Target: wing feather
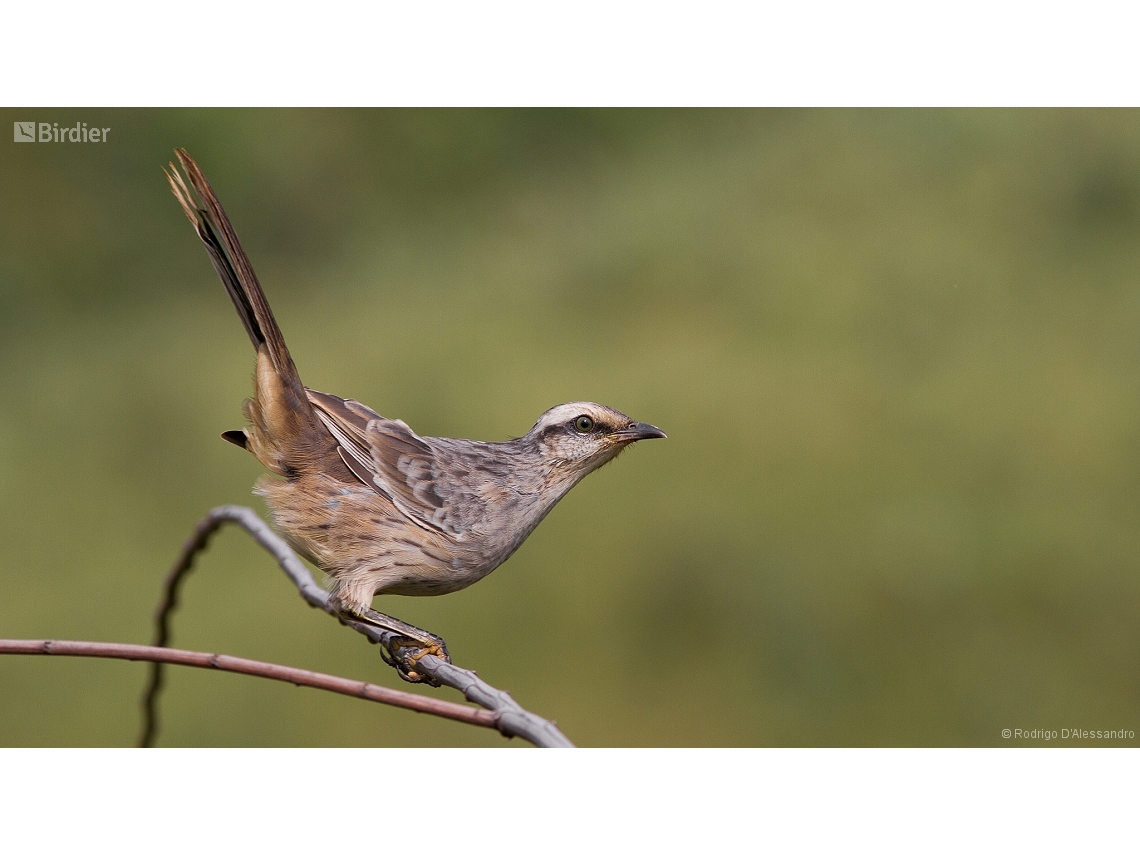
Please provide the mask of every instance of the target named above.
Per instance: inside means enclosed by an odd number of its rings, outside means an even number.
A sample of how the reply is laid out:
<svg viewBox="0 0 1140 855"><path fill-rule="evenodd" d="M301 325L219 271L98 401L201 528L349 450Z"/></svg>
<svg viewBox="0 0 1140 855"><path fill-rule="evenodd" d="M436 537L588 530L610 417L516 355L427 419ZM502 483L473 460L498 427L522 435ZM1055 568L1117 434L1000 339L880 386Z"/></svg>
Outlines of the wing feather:
<svg viewBox="0 0 1140 855"><path fill-rule="evenodd" d="M458 486L446 476L447 468L440 465L436 450L425 440L417 435L401 420L377 419L368 424L367 431L373 466L378 484L404 514L418 524L427 526L457 540L464 540L462 527L449 511L449 499L460 499Z"/></svg>
<svg viewBox="0 0 1140 855"><path fill-rule="evenodd" d="M337 440L342 461L361 482L392 501L399 512L416 525L459 542L485 531L488 509L494 505L507 512L510 503L518 501L520 491L510 458L504 459L502 450L492 455L481 449L488 444L419 437L404 421L387 419L359 402L308 389L307 394L321 422Z"/></svg>
<svg viewBox="0 0 1140 855"><path fill-rule="evenodd" d="M337 440L341 457L352 472L366 485L376 488L372 480L375 474L366 431L369 421L384 418L356 400L345 399L306 388L307 395L322 423Z"/></svg>

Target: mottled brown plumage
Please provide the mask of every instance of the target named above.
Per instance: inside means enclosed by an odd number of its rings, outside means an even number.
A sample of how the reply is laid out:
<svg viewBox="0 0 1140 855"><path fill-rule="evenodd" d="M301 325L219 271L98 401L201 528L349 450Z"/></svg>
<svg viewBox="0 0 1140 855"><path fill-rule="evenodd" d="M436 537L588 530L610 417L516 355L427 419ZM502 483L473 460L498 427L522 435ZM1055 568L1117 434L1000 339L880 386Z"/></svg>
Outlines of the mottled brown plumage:
<svg viewBox="0 0 1140 855"><path fill-rule="evenodd" d="M419 436L403 422L386 418L358 402L305 388L252 268L208 181L184 149L175 150L190 186L172 164L167 176L174 193L206 248L257 352L254 396L243 406L249 427L222 436L248 450L277 476L261 477L256 489L267 501L276 524L294 548L330 575L333 600L345 616L374 624L413 641L430 653L447 656L441 639L370 608L375 594L436 595L459 590L484 577L510 556L552 508L577 482L637 440L666 436L662 431L600 404L580 402L559 405L545 412L525 436L499 443ZM403 668L405 678L416 679L414 671Z"/></svg>

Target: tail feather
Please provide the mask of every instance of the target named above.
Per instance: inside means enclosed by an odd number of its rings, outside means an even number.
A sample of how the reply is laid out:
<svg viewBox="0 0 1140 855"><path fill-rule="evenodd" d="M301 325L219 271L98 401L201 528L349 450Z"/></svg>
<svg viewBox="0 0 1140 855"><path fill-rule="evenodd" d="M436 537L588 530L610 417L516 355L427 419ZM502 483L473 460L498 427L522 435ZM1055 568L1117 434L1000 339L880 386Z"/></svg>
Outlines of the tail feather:
<svg viewBox="0 0 1140 855"><path fill-rule="evenodd" d="M184 211L195 227L255 346L267 345L274 368L287 381L294 381L304 401L304 396L298 373L254 271L226 214L207 179L185 149L179 148L174 151L201 205L194 203L194 198L172 164L167 177Z"/></svg>
<svg viewBox="0 0 1140 855"><path fill-rule="evenodd" d="M245 432L228 432L223 438L245 447L272 469L282 474L297 474L312 459L314 449L331 441L331 436L319 423L283 337L251 265L225 212L204 175L186 151L178 147L175 152L189 185L173 163L165 173L173 192L206 249L258 354L258 365L255 377L255 397L246 405L252 428ZM238 433L245 433L247 443L238 442Z"/></svg>
<svg viewBox="0 0 1140 855"><path fill-rule="evenodd" d="M208 211L199 205L172 163L164 172L176 198L209 254L213 266L224 285L256 350L267 341L257 320L255 312L241 284L238 274L223 248L221 241L212 225ZM180 156L184 153L179 150Z"/></svg>

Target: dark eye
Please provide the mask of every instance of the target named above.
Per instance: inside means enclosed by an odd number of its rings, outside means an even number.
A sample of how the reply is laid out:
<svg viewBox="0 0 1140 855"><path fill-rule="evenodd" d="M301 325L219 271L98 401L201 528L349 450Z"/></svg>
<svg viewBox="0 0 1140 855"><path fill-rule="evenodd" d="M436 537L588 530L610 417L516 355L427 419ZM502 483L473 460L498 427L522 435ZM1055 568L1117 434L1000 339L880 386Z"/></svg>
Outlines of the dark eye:
<svg viewBox="0 0 1140 855"><path fill-rule="evenodd" d="M577 431L581 433L588 433L594 428L594 421L589 415L580 415L574 422L574 426Z"/></svg>

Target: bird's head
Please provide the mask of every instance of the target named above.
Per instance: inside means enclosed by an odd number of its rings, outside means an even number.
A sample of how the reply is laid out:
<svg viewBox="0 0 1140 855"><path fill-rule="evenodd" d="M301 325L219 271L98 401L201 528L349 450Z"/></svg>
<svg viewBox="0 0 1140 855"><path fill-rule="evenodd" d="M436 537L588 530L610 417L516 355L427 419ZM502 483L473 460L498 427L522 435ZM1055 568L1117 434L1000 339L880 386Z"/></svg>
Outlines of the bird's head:
<svg viewBox="0 0 1140 855"><path fill-rule="evenodd" d="M655 426L636 421L616 410L593 402L572 402L553 407L542 415L528 434L528 438L534 440L547 460L559 467L566 467L580 476L592 471L615 457L625 448L639 440L667 437L665 433Z"/></svg>

